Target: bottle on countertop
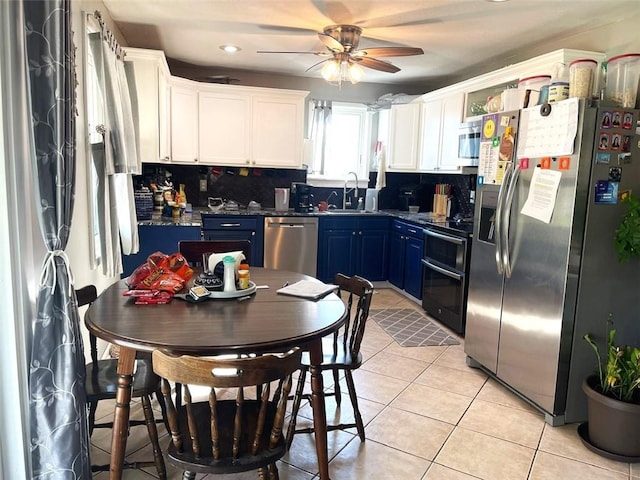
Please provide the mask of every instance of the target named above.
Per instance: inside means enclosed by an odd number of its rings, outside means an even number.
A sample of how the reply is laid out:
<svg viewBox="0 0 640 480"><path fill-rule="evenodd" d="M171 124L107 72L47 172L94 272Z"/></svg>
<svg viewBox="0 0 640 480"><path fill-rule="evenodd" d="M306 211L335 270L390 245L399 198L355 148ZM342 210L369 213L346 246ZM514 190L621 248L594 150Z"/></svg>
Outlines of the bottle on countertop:
<svg viewBox="0 0 640 480"><path fill-rule="evenodd" d="M364 201L363 197L360 197L358 200L357 209L360 210L364 210Z"/></svg>

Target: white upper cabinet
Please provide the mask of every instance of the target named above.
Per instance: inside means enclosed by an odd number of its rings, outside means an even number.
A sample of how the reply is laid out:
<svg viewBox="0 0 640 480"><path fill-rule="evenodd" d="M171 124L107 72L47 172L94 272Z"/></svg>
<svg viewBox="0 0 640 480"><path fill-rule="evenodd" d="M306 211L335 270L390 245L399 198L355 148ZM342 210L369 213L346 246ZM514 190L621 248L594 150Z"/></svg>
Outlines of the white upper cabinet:
<svg viewBox="0 0 640 480"><path fill-rule="evenodd" d="M252 100L252 118L251 165L300 168L302 164L302 152L305 94L291 94L281 95L276 93L265 95L253 95Z"/></svg>
<svg viewBox="0 0 640 480"><path fill-rule="evenodd" d="M198 120L199 142L199 161L212 164L247 165L250 160L251 99L247 95L229 94L208 91L199 93L199 111Z"/></svg>
<svg viewBox="0 0 640 480"><path fill-rule="evenodd" d="M407 103L409 104L392 105L389 122L389 145L387 155L387 166L390 170L413 171L417 170L418 156L418 136L420 124L421 104L417 103Z"/></svg>
<svg viewBox="0 0 640 480"><path fill-rule="evenodd" d="M420 140L419 138L420 154L420 170L428 171L437 169L439 163L440 145L441 143L440 138L442 127L442 106L443 102L440 98L435 100L427 101L420 105L421 109Z"/></svg>
<svg viewBox="0 0 640 480"><path fill-rule="evenodd" d="M304 100L309 92L261 88L202 84L185 80L173 80L171 109L171 129L172 161L178 162L220 165L300 168L302 164L302 149L304 114Z"/></svg>
<svg viewBox="0 0 640 480"><path fill-rule="evenodd" d="M443 97L425 101L421 106L421 119L419 144L420 152L419 170L426 172L458 172L463 165L458 161L457 142L458 129L462 119L465 94L461 92Z"/></svg>
<svg viewBox="0 0 640 480"><path fill-rule="evenodd" d="M172 162L181 163L195 163L199 161L198 105L198 94L197 90L189 85L186 81L184 85L175 84L171 86L171 158Z"/></svg>
<svg viewBox="0 0 640 480"><path fill-rule="evenodd" d="M159 51L133 48L126 48L126 54L125 59L133 65L136 87L138 128L141 162L168 162L170 158L169 123L169 89L167 81L169 72L163 52Z"/></svg>

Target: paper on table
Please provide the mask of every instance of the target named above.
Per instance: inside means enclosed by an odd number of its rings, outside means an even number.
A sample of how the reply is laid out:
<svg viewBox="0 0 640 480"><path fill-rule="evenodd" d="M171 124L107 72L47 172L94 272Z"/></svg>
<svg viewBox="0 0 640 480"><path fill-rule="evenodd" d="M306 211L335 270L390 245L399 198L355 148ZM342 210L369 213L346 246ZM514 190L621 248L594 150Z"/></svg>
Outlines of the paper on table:
<svg viewBox="0 0 640 480"><path fill-rule="evenodd" d="M561 172L536 168L532 176L531 185L527 199L521 211L522 214L535 218L546 223L550 223L555 205L557 193L561 177Z"/></svg>
<svg viewBox="0 0 640 480"><path fill-rule="evenodd" d="M338 285L329 285L319 281L301 280L300 281L284 287L277 290L277 293L287 295L311 299L318 299L337 289Z"/></svg>

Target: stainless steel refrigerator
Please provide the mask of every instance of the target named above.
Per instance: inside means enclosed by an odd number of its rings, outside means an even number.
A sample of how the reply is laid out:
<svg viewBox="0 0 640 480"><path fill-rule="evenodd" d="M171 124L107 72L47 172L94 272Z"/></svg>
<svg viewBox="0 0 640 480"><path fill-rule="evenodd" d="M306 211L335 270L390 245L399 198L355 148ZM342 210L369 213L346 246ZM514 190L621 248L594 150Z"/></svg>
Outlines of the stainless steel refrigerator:
<svg viewBox="0 0 640 480"><path fill-rule="evenodd" d="M474 248L471 256L465 349L469 365L480 367L544 413L547 422L556 425L586 420L586 399L581 389L582 380L596 370L595 354L581 337L588 331L604 343L608 316L612 313L619 343L640 344L640 260L619 264L614 247L614 232L627 207L620 200L631 191L640 196L640 158L637 134L638 111L602 105L593 107L584 100L570 99L558 103L517 111L486 115L483 120L474 228Z"/></svg>

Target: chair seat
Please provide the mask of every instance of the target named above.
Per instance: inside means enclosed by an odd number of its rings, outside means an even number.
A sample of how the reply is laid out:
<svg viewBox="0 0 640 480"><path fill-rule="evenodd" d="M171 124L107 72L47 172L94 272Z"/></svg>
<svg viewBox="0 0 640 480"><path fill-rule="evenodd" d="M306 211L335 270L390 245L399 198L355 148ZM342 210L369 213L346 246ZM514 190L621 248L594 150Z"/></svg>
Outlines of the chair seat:
<svg viewBox="0 0 640 480"><path fill-rule="evenodd" d="M246 400L242 407L243 423L242 436L239 451L243 452L234 461L231 449L233 442L234 422L237 406L235 400L219 400L217 404L220 453L220 460L213 459L211 452L211 438L210 427L211 423L210 408L208 402L198 402L192 404L200 443L200 457L193 454L191 440L183 437L183 452L178 452L174 444L170 443L167 452L168 459L178 467L189 471L201 473L205 472L217 474L235 473L253 470L266 466L277 461L286 453L286 444L282 435L274 448L261 448L256 456L250 454L252 444L259 411L259 403L254 400ZM268 404L262 439L262 445L268 445L276 409L272 402ZM179 413L180 431L188 433L186 407L181 407Z"/></svg>
<svg viewBox="0 0 640 480"><path fill-rule="evenodd" d="M345 349L340 343L334 351L332 347L329 351L323 352L323 359L321 367L321 370L332 370L337 368L351 370L355 370L361 366L363 359L361 352L358 352L354 358L351 352ZM310 368L310 358L308 352L304 352L302 358L302 367L308 369Z"/></svg>
<svg viewBox="0 0 640 480"><path fill-rule="evenodd" d="M105 359L98 361L97 369L93 363L86 364L86 377L85 384L88 400L98 400L114 398L117 389L118 381L117 367L118 363L118 359ZM159 378L153 371L151 360L144 359L142 360L136 360L136 367L132 385L132 397L138 397L144 395L150 395L159 390Z"/></svg>

